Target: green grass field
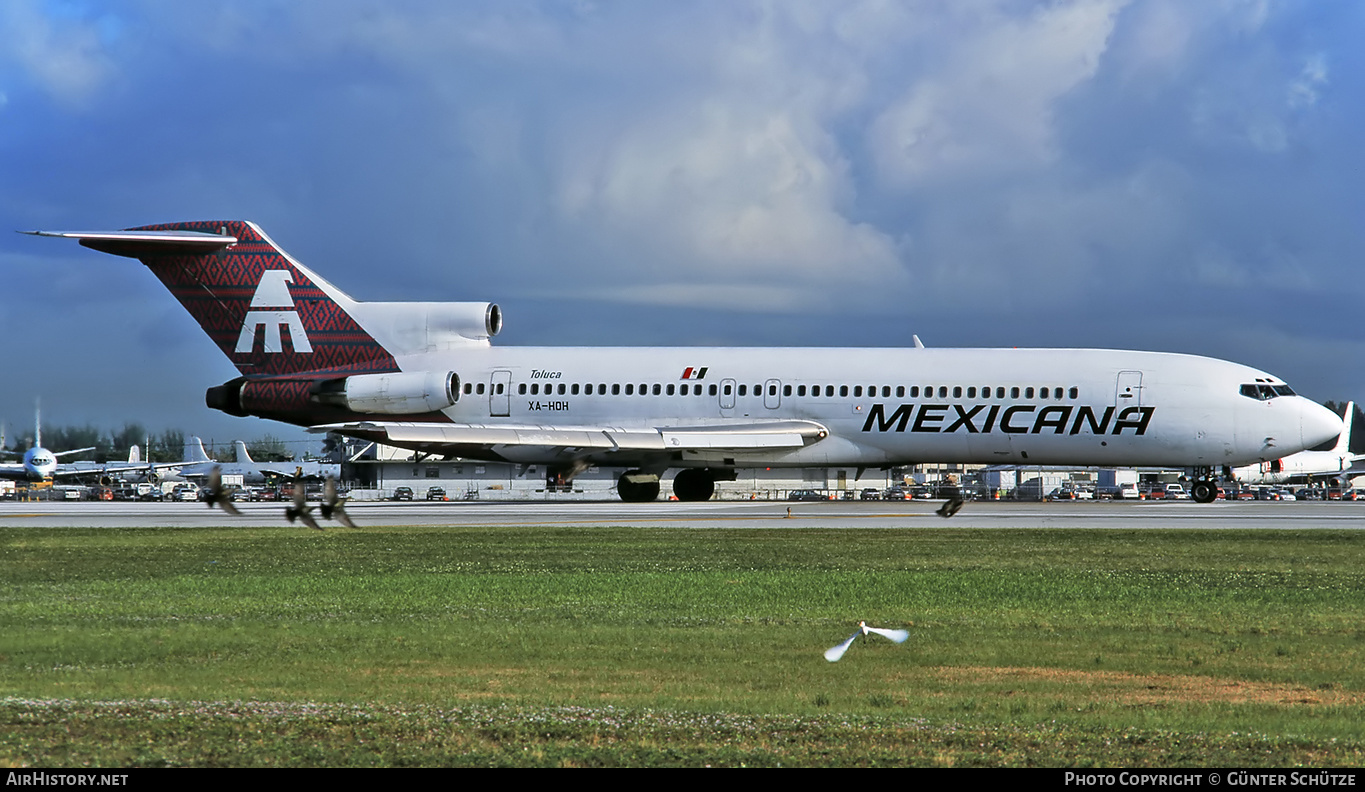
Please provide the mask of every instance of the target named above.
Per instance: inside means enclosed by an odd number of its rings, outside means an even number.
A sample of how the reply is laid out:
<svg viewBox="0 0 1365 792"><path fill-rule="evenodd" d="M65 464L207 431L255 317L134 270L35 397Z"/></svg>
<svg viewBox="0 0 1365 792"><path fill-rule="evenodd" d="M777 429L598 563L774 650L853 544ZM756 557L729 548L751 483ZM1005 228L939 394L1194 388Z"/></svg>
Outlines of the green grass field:
<svg viewBox="0 0 1365 792"><path fill-rule="evenodd" d="M1365 764L1365 536L1357 532L1192 531L756 530L518 528L367 528L319 533L294 529L5 529L0 532L0 763L8 765L328 765L773 765L1320 766ZM831 665L821 652L851 634L859 621L911 629L906 645L870 640Z"/></svg>

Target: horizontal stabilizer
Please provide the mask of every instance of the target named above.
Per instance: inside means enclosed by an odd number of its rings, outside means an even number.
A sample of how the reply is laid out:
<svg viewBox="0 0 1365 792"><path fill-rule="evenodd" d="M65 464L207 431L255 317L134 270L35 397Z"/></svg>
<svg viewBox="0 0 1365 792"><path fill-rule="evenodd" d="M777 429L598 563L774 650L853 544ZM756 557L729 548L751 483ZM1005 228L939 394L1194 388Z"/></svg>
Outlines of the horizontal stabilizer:
<svg viewBox="0 0 1365 792"><path fill-rule="evenodd" d="M76 239L81 245L98 251L121 256L137 258L159 255L191 255L211 253L238 243L237 236L184 231L121 231L73 232L25 231L20 233L37 236Z"/></svg>
<svg viewBox="0 0 1365 792"><path fill-rule="evenodd" d="M642 451L661 451L778 448L798 448L827 436L828 430L818 423L807 421L780 421L753 424L625 429L617 427L564 427L529 425L491 425L361 421L310 427L311 432L338 432L404 447L421 447L430 449L470 447L517 446Z"/></svg>

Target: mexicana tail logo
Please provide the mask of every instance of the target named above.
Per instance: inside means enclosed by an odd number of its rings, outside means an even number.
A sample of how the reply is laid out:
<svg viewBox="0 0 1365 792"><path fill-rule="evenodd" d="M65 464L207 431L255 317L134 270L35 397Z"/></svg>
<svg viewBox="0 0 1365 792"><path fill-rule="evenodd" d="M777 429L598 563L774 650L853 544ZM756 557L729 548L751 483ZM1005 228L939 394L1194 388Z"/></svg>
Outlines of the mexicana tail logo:
<svg viewBox="0 0 1365 792"><path fill-rule="evenodd" d="M235 350L238 353L252 353L258 328L264 327L264 353L280 353L284 351L280 327L287 327L294 353L312 353L312 348L288 288L293 281L289 270L265 270L262 275L250 304L251 310L246 314Z"/></svg>

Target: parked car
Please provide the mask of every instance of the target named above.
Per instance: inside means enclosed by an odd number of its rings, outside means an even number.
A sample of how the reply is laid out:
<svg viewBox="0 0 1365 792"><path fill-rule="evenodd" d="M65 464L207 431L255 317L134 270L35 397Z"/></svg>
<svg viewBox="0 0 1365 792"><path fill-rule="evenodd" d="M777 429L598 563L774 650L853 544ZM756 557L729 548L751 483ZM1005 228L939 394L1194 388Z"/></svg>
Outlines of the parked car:
<svg viewBox="0 0 1365 792"><path fill-rule="evenodd" d="M431 501L442 501L447 500L445 488L434 486L428 489L426 495L426 500Z"/></svg>
<svg viewBox="0 0 1365 792"><path fill-rule="evenodd" d="M823 501L828 499L822 492L814 490L794 490L789 493L787 500L792 501Z"/></svg>
<svg viewBox="0 0 1365 792"><path fill-rule="evenodd" d="M907 500L909 497L904 489L900 487L891 487L885 490L884 497L887 500Z"/></svg>
<svg viewBox="0 0 1365 792"><path fill-rule="evenodd" d="M874 488L866 488L861 491L860 496L860 500L881 500L882 496L881 492Z"/></svg>
<svg viewBox="0 0 1365 792"><path fill-rule="evenodd" d="M392 500L397 501L404 500L409 501L413 501L413 491L410 487L404 486L395 488Z"/></svg>

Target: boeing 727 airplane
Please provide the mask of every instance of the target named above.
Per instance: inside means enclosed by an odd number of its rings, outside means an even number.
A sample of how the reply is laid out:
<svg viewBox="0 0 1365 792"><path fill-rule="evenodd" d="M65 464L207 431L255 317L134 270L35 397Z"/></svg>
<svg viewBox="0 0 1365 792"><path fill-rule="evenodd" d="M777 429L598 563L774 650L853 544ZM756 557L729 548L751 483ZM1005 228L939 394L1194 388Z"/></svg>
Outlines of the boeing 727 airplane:
<svg viewBox="0 0 1365 792"><path fill-rule="evenodd" d="M494 303L358 302L287 255L252 222L181 222L105 232L25 232L73 239L94 250L141 260L189 311L241 374L206 391L207 405L235 416L258 416L432 454L547 466L569 478L592 464L621 470L617 492L624 501L653 501L666 471L676 469L672 488L680 500L709 500L716 481L734 479L736 468L848 466L861 470L927 462L1096 466L1164 466L1190 469L1195 500L1213 501L1219 472L1286 456L1339 436L1343 423L1333 412L1301 396L1272 374L1235 363L1185 354L1091 349L954 349L493 347L491 340L503 326L502 312Z"/></svg>

